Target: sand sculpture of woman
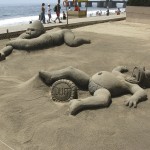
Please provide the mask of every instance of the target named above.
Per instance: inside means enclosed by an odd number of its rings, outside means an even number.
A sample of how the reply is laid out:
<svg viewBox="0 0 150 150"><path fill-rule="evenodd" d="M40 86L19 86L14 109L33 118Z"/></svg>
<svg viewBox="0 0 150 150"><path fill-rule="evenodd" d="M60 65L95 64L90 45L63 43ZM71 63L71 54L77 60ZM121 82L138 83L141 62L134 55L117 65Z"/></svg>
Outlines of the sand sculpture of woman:
<svg viewBox="0 0 150 150"><path fill-rule="evenodd" d="M51 30L49 31L51 32L46 32L42 23L38 20L32 23L26 31L26 32L22 34L16 39L8 42L4 48L0 50L0 60L4 60L6 57L12 53L13 49L24 50L43 49L41 48L56 46L65 43L69 46L74 47L79 46L85 43L90 43L90 40L82 38L76 38L72 31L68 29L65 29L55 28Z"/></svg>

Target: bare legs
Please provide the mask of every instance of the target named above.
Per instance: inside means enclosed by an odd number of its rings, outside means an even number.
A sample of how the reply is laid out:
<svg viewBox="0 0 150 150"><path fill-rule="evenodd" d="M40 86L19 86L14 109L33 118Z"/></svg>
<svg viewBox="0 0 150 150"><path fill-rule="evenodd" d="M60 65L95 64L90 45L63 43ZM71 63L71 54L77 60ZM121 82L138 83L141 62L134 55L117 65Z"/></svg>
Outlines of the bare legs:
<svg viewBox="0 0 150 150"><path fill-rule="evenodd" d="M61 23L62 23L60 20L60 14L58 13L56 13L57 16L55 20L54 19L55 24L57 19L58 19L60 24Z"/></svg>
<svg viewBox="0 0 150 150"><path fill-rule="evenodd" d="M75 99L70 101L70 114L73 115L77 114L77 113L83 109L89 108L102 107L108 107L111 102L111 96L110 92L106 89L100 89L96 91L95 91L94 95L90 97L83 99Z"/></svg>
<svg viewBox="0 0 150 150"><path fill-rule="evenodd" d="M48 85L51 85L56 81L60 79L66 79L70 80L75 83L78 88L82 90L88 90L88 86L90 77L85 73L82 71L72 67L67 67L67 68L51 72L41 71L39 73L40 78Z"/></svg>
<svg viewBox="0 0 150 150"><path fill-rule="evenodd" d="M83 99L75 99L70 101L70 113L71 115L75 115L80 111L87 108L104 107L108 107L110 105L111 101L111 96L110 92L106 89L100 89L96 91L95 91L94 95L90 97ZM133 94L130 98L125 101L125 105L130 107L134 106L132 107L137 107L137 104L141 101L146 99L147 97L147 95L144 90L137 85L129 85L130 87L130 92Z"/></svg>
<svg viewBox="0 0 150 150"><path fill-rule="evenodd" d="M88 90L89 78L89 76L83 72L75 68L71 67L68 67L64 69L51 72L47 72L43 71L39 72L39 75L42 80L48 85L52 85L56 80L63 79L68 79L72 81L77 85L79 89L86 90ZM100 89L96 91L95 90L94 96L89 97L84 99L79 99L71 100L70 105L70 114L74 115L79 111L82 109L93 107L105 107L109 106L109 105L111 101L111 95L109 91L105 89Z"/></svg>

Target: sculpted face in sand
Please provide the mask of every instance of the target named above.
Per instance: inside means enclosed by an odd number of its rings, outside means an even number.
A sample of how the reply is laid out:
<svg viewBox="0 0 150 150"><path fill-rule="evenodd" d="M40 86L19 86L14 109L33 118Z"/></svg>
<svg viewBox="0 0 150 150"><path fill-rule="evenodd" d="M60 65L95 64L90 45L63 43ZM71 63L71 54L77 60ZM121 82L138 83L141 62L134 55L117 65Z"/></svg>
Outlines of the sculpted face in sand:
<svg viewBox="0 0 150 150"><path fill-rule="evenodd" d="M47 72L43 71L39 72L40 77L46 84L50 86L56 81L62 79L66 79L70 80L75 83L76 86L81 90L88 90L93 96L87 98L81 99L74 99L70 101L70 114L73 115L77 114L77 113L83 109L91 108L96 107L107 107L110 105L111 101L111 97L122 95L127 93L131 93L132 95L130 98L125 101L125 105L131 107L136 107L139 102L147 99L147 95L143 89L143 88L140 87L150 87L150 71L142 69L136 68L135 68L131 77L127 77L123 72L127 72L128 70L126 67L122 66L118 66L111 71L113 72L101 71L99 72L94 75L90 78L87 74L82 71L79 70L72 67L69 67L64 69L51 72Z"/></svg>
<svg viewBox="0 0 150 150"><path fill-rule="evenodd" d="M43 25L40 21L36 20L38 21L33 22L30 26L26 31L25 33L21 34L18 38L7 43L5 48L4 46L4 48L0 50L0 60L4 60L6 57L12 53L13 49L24 50L28 50L28 51L36 49L40 49L48 47L56 46L65 43L69 46L74 47L79 46L86 43L90 43L90 40L82 38L76 38L72 31L68 29L64 29L56 28L47 32L46 33Z"/></svg>

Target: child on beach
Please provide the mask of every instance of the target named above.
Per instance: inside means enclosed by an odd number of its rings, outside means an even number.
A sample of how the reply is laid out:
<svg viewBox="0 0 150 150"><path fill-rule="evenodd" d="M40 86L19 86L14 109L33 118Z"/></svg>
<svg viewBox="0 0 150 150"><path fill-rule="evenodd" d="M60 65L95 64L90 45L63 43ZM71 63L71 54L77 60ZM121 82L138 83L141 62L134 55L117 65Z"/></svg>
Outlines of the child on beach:
<svg viewBox="0 0 150 150"><path fill-rule="evenodd" d="M63 12L63 20L66 20L66 15L64 11Z"/></svg>
<svg viewBox="0 0 150 150"><path fill-rule="evenodd" d="M120 15L121 12L119 7L116 12L117 15Z"/></svg>
<svg viewBox="0 0 150 150"><path fill-rule="evenodd" d="M51 17L51 13L50 4L48 4L48 11L47 9L48 14L48 18L47 23L51 23L50 20L52 20Z"/></svg>
<svg viewBox="0 0 150 150"><path fill-rule="evenodd" d="M109 14L109 8L107 8L106 12L106 16L109 16L110 12Z"/></svg>

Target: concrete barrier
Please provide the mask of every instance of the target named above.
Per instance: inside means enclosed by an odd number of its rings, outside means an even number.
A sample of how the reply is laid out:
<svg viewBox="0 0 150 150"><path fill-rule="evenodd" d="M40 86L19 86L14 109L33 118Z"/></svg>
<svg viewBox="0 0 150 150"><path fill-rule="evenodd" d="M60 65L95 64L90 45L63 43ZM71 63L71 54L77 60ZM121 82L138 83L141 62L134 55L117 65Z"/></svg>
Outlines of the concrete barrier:
<svg viewBox="0 0 150 150"><path fill-rule="evenodd" d="M130 22L133 22L146 24L150 24L150 7L133 6L127 6L126 9L126 20Z"/></svg>
<svg viewBox="0 0 150 150"><path fill-rule="evenodd" d="M103 23L111 21L111 22L114 21L119 21L127 19L125 15L114 15L113 17L113 14L111 18L111 16L107 17L106 16L96 17L87 18L79 19L73 19L69 20L69 24L68 25L66 24L55 24L53 27L52 25L46 26L45 27L46 30L50 30L57 27L64 29L63 28L71 29L85 26L90 25L101 23ZM6 33L7 32L3 33L4 32L0 33L0 40L13 38L17 37L27 29L28 26L25 26L26 28L18 29L21 27L17 26L15 28L16 30ZM73 21L74 20L76 21Z"/></svg>

